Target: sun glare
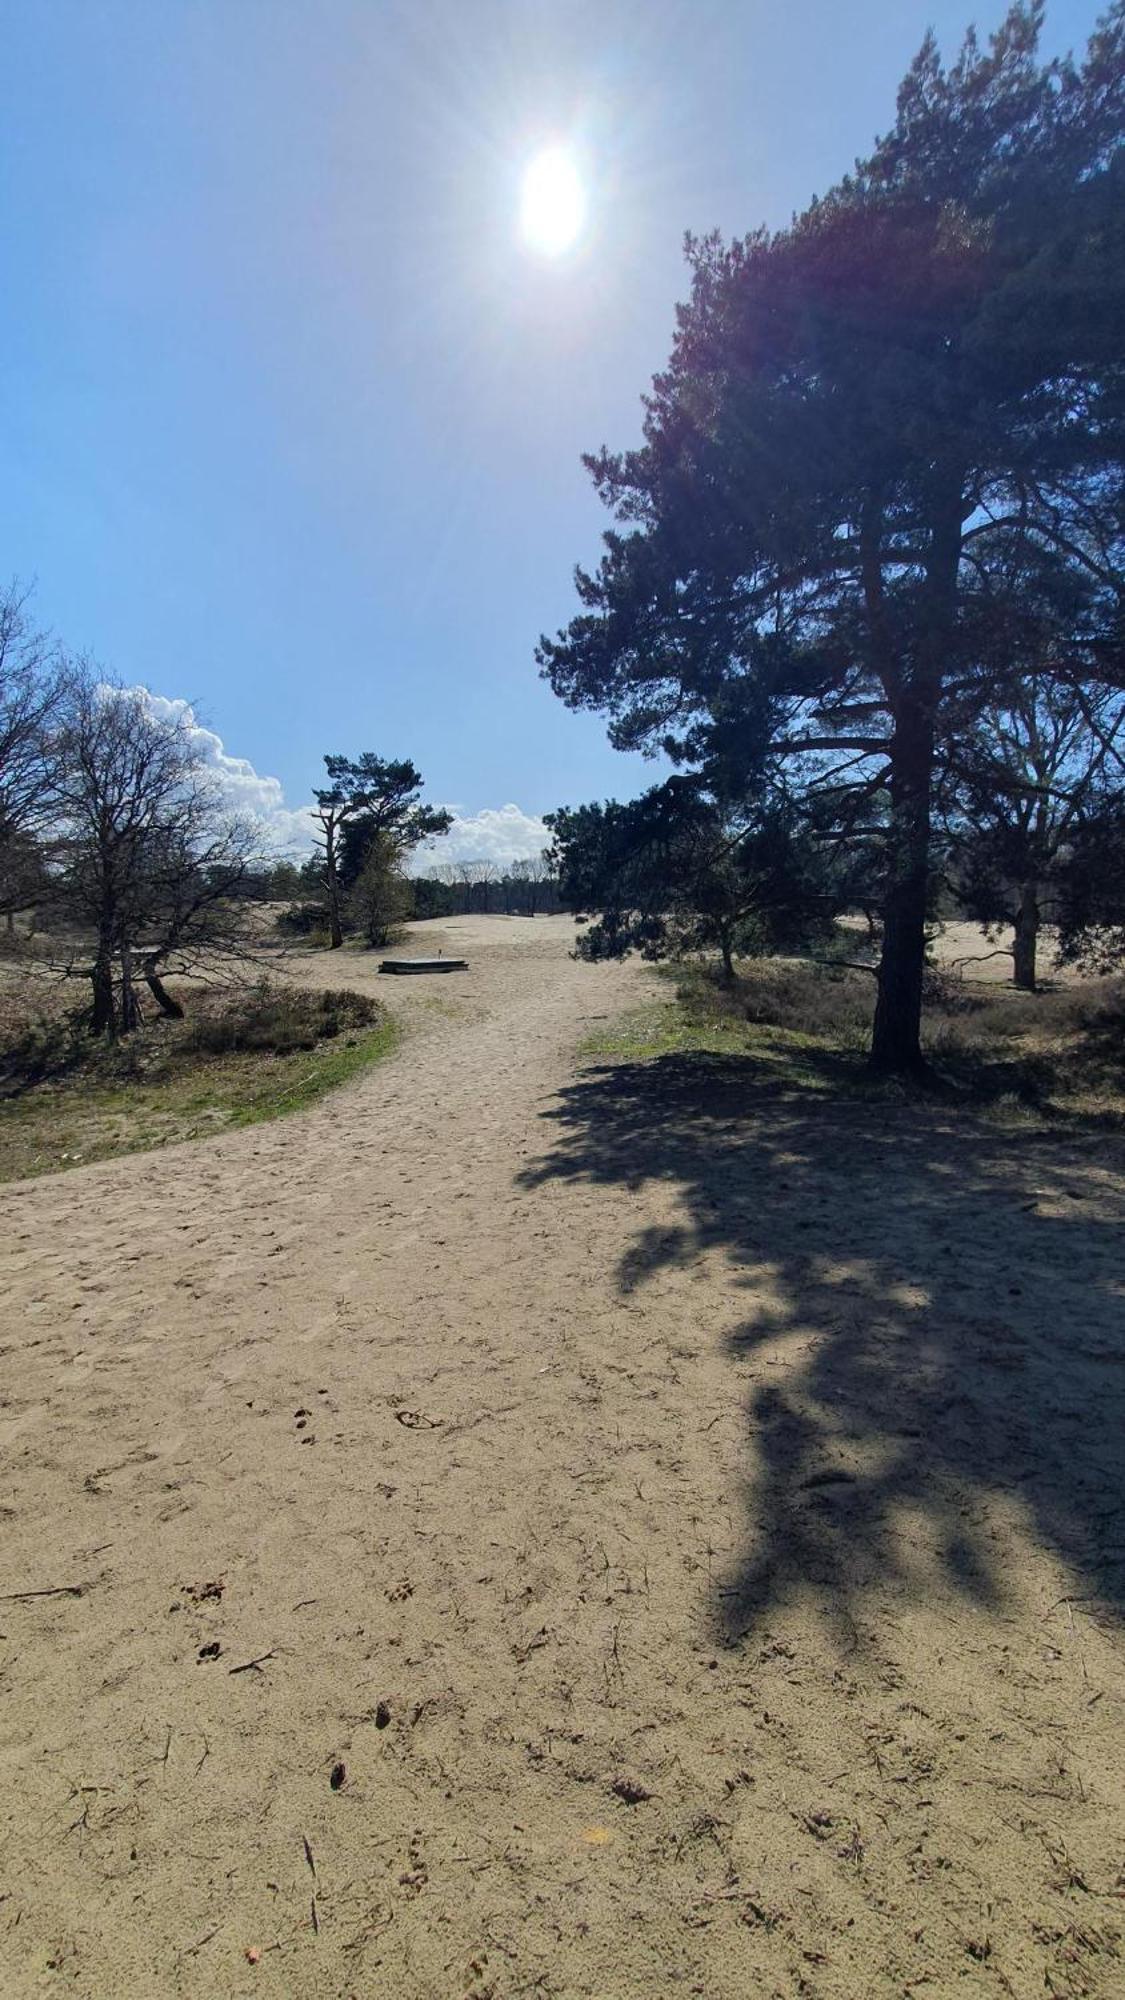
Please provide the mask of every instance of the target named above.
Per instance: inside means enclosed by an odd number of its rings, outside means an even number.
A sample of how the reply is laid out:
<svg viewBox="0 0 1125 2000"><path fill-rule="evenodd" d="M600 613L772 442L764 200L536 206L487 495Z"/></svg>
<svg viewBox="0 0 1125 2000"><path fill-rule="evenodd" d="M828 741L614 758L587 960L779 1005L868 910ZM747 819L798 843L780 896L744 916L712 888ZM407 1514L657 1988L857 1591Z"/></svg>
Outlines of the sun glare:
<svg viewBox="0 0 1125 2000"><path fill-rule="evenodd" d="M575 243L581 231L586 211L586 196L580 175L571 156L560 146L540 152L529 164L523 178L520 211L520 226L525 241L541 254L552 257L561 255Z"/></svg>

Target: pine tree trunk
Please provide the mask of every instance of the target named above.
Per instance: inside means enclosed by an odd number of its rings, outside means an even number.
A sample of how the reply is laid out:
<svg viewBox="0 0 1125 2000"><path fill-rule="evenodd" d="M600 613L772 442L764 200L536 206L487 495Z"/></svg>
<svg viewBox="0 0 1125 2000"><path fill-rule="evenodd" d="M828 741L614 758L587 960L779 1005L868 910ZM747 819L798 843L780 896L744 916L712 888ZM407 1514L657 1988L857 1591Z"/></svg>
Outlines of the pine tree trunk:
<svg viewBox="0 0 1125 2000"><path fill-rule="evenodd" d="M1015 926L1013 945L1013 974L1016 987L1024 991L1034 993L1037 989L1037 946L1040 918L1036 881L1030 880L1021 884Z"/></svg>
<svg viewBox="0 0 1125 2000"><path fill-rule="evenodd" d="M342 948L343 941L338 882L334 865L329 868L327 879L327 892L330 938L330 949Z"/></svg>
<svg viewBox="0 0 1125 2000"><path fill-rule="evenodd" d="M919 1077L929 1073L921 1048L921 1017L930 875L931 803L937 708L955 627L964 504L962 470L954 463L936 466L930 497L930 534L922 601L923 624L916 659L905 670L899 662L893 706L894 728L890 752L891 821L888 848L888 883L884 908L884 932L870 1060L876 1073Z"/></svg>
<svg viewBox="0 0 1125 2000"><path fill-rule="evenodd" d="M337 863L337 824L334 819L327 819L324 825L324 880L330 936L329 949L337 949L343 945L343 936L340 907L340 894Z"/></svg>
<svg viewBox="0 0 1125 2000"><path fill-rule="evenodd" d="M891 825L889 837L889 880L884 909L884 929L870 1060L871 1068L881 1074L920 1075L927 1072L920 1041L929 871L931 773L933 753L933 724L931 714L915 701L904 705L898 715L891 753Z"/></svg>

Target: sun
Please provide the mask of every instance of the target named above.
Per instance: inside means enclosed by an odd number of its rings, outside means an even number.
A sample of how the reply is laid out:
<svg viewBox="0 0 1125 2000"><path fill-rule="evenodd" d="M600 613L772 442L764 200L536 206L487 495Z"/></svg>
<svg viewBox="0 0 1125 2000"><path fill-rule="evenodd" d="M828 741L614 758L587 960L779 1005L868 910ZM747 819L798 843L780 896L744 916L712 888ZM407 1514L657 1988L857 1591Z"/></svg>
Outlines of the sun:
<svg viewBox="0 0 1125 2000"><path fill-rule="evenodd" d="M559 256L572 247L581 232L586 213L586 195L581 176L571 155L562 147L551 147L541 152L530 161L523 176L520 207L520 226L523 237L530 247L549 257Z"/></svg>

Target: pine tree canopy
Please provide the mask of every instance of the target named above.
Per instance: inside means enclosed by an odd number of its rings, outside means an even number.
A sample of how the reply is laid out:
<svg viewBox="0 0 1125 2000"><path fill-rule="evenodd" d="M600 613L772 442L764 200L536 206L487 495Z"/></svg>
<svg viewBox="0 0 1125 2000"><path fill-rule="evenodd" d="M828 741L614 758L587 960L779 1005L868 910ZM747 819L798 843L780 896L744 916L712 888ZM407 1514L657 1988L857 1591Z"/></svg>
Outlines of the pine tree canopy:
<svg viewBox="0 0 1125 2000"><path fill-rule="evenodd" d="M576 572L581 612L537 653L544 673L567 704L605 712L618 747L662 751L731 800L766 785L840 832L877 796L887 797L883 955L872 1057L884 1069L917 1069L934 776L947 738L996 697L998 681L1035 656L1027 626L1050 603L1057 666L1086 687L1125 682L1125 349L1125 0L1116 0L1080 61L1040 62L1041 5L1015 6L984 50L971 34L948 70L928 37L901 88L894 127L838 186L778 234L686 239L692 292L679 311L671 359L646 398L642 445L585 461L614 520L597 570Z"/></svg>

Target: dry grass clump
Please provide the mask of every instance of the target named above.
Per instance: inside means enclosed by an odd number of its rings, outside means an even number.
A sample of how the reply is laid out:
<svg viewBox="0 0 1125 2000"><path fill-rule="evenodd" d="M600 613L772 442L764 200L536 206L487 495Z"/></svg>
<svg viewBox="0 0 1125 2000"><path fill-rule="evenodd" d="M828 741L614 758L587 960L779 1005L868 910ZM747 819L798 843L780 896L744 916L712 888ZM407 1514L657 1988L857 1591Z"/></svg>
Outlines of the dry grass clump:
<svg viewBox="0 0 1125 2000"><path fill-rule="evenodd" d="M1125 978L1109 978L1027 994L993 984L973 985L942 967L931 967L926 975L923 1047L939 1078L976 1099L1038 1114L1076 1115L1115 1125L1125 1121ZM724 982L712 966L686 965L676 975L681 1020L701 1039L726 1030L728 1046L757 1051L762 1034L789 1043L795 1056L817 1054L854 1065L858 1076L866 1053L875 998L875 981L861 971L798 961L744 961L733 984Z"/></svg>
<svg viewBox="0 0 1125 2000"><path fill-rule="evenodd" d="M1125 1122L1125 979L1107 978L1086 984L1029 994L991 988L967 1010L935 1009L927 1013L924 1029L924 1047L939 1073L986 1099L1003 1100L1007 1107L1044 1113L1074 1114L1115 1125Z"/></svg>
<svg viewBox="0 0 1125 2000"><path fill-rule="evenodd" d="M839 1048L861 1048L869 1032L875 983L869 975L843 968L782 959L745 960L733 985L723 981L711 966L693 965L679 969L677 995L694 1022L716 1026L734 1017L755 1027L777 1027L798 1035L826 1040Z"/></svg>

